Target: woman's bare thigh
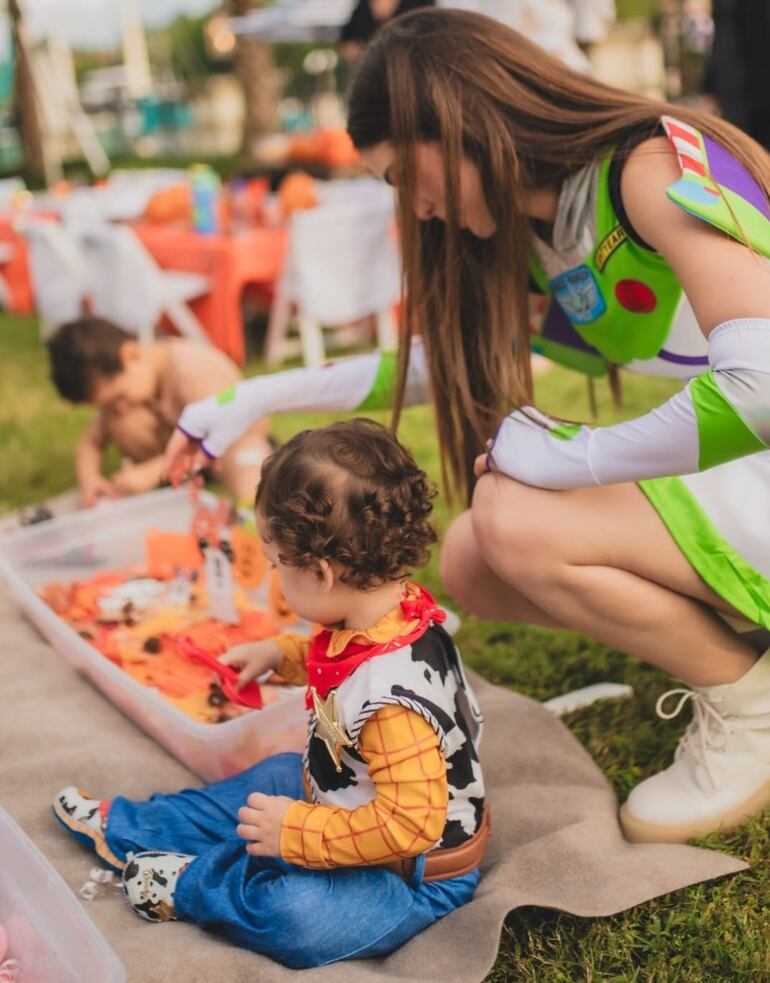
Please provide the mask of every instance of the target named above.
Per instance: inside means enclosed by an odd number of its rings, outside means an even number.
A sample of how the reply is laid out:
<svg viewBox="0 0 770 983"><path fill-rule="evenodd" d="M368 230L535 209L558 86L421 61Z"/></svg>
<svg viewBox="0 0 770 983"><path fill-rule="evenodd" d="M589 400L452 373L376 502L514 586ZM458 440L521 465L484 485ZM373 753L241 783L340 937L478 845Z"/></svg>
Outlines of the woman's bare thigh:
<svg viewBox="0 0 770 983"><path fill-rule="evenodd" d="M605 566L630 572L672 590L703 602L727 614L740 615L707 585L691 565L642 491L634 484L627 484L560 491L545 490L525 485L500 475L486 475L478 482L473 508L475 525L494 514L493 527L500 534L481 537L495 549L509 547L520 538L534 550L545 551L545 557L574 565ZM505 534L509 524L510 538Z"/></svg>

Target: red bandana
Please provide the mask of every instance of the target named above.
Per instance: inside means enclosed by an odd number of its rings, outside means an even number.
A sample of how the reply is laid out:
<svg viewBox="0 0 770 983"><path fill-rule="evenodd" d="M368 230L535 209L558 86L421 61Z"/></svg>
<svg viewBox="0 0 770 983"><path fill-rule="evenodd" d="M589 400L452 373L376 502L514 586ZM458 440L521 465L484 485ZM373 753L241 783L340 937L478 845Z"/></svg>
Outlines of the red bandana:
<svg viewBox="0 0 770 983"><path fill-rule="evenodd" d="M438 606L432 595L424 587L419 587L419 594L401 602L401 609L407 622L418 621L417 626L410 633L399 635L385 643L349 643L338 656L329 659L327 652L333 631L327 629L322 631L313 638L307 657L308 685L306 704L308 708L312 707L311 687L316 689L321 698L325 698L331 690L339 686L362 663L376 656L391 652L417 640L426 632L432 623L442 624L447 614Z"/></svg>

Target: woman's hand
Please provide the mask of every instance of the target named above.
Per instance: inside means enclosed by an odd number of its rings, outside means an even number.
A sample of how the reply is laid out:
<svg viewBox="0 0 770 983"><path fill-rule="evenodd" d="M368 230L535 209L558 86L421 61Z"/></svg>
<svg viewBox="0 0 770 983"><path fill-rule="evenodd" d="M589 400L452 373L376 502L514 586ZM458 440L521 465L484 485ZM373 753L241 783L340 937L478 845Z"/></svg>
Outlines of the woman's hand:
<svg viewBox="0 0 770 983"><path fill-rule="evenodd" d="M279 857L281 832L283 817L294 800L285 796L273 796L260 793L252 793L247 800L247 804L239 809L238 816L240 822L236 829L237 835L248 841L246 852L254 856L264 856Z"/></svg>
<svg viewBox="0 0 770 983"><path fill-rule="evenodd" d="M231 648L217 659L224 665L240 667L236 689L240 689L252 680L266 672L277 670L282 660L282 650L276 642L266 640L258 642L241 644Z"/></svg>
<svg viewBox="0 0 770 983"><path fill-rule="evenodd" d="M201 442L186 435L178 428L172 435L165 449L162 479L169 482L172 486L176 487L185 480L192 477L206 466L211 460L201 448Z"/></svg>
<svg viewBox="0 0 770 983"><path fill-rule="evenodd" d="M473 470L474 476L478 479L485 473L491 469L489 458L489 453L493 444L493 440L489 439L486 443L486 447L485 452L477 457L474 462Z"/></svg>
<svg viewBox="0 0 770 983"><path fill-rule="evenodd" d="M241 381L218 395L208 397L186 405L178 421L177 428L166 447L163 476L174 485L204 467L210 460L220 457L256 423L270 413L270 401L262 398L264 386L263 376Z"/></svg>
<svg viewBox="0 0 770 983"><path fill-rule="evenodd" d="M514 411L503 420L492 445L488 449L486 460L489 469L506 475L524 484L551 489L561 489L590 486L598 483L591 469L589 450L592 431L585 426L558 422L535 408L526 406Z"/></svg>

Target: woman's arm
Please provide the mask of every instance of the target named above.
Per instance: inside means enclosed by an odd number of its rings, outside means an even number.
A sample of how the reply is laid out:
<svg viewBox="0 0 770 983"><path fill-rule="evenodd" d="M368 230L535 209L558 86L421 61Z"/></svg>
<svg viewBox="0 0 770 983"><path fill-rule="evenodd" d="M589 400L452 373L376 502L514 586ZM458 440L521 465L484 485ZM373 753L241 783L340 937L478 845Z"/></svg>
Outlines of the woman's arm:
<svg viewBox="0 0 770 983"><path fill-rule="evenodd" d="M178 431L173 435L166 452L166 474L173 476L175 471L199 466L206 457L218 457L256 421L269 414L279 412L342 412L386 408L392 405L397 377L397 358L394 352L374 352L336 361L324 367L292 370L245 380L216 396L188 405L180 417ZM413 339L405 397L406 406L428 400L428 378L423 349L419 339Z"/></svg>
<svg viewBox="0 0 770 983"><path fill-rule="evenodd" d="M684 211L666 197L666 190L681 174L668 142L660 138L640 144L625 165L622 182L623 202L635 231L666 258L679 278L709 345L710 371L691 381L683 391L647 415L609 428L561 427L529 410L513 412L502 424L486 461L490 467L524 482L550 488L564 488L693 473L770 447L770 270L766 261L746 246Z"/></svg>

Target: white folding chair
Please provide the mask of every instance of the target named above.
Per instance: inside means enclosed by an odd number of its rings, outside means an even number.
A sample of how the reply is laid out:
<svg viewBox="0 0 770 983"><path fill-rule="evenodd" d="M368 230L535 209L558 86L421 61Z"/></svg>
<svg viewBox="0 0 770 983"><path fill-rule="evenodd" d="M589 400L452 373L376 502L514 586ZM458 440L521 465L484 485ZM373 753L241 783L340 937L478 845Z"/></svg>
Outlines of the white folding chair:
<svg viewBox="0 0 770 983"><path fill-rule="evenodd" d="M188 305L190 301L206 293L210 285L208 278L202 275L161 269L130 228L118 225L98 224L83 231L82 240L87 265L92 309L94 314L112 321L144 340L152 340L157 322L165 314L183 336L206 342L210 340L203 327Z"/></svg>
<svg viewBox="0 0 770 983"><path fill-rule="evenodd" d="M64 227L73 239L77 241L82 238L83 232L91 226L107 219L105 208L106 202L105 190L101 187L84 187L75 189L58 199L56 210Z"/></svg>
<svg viewBox="0 0 770 983"><path fill-rule="evenodd" d="M56 222L24 217L15 223L16 230L23 236L28 245L31 277L37 311L39 315L41 336L44 340L51 336L59 326L82 315L87 291L87 278L85 261L78 245L62 226Z"/></svg>
<svg viewBox="0 0 770 983"><path fill-rule="evenodd" d="M103 190L104 200L104 218L113 221L128 221L140 218L153 195L167 188L187 182L190 178L185 170L170 168L149 168L147 169L117 169L112 171Z"/></svg>
<svg viewBox="0 0 770 983"><path fill-rule="evenodd" d="M397 333L392 306L398 301L400 292L400 260L393 233L393 198L376 200L354 196L352 200L334 200L307 211L295 213L291 220L289 246L283 272L278 285L267 331L265 358L268 367L277 366L293 352L290 334L292 308L296 308L300 347L306 366L322 365L326 358L323 327L338 327L376 315L378 346L383 349L396 348Z"/></svg>

